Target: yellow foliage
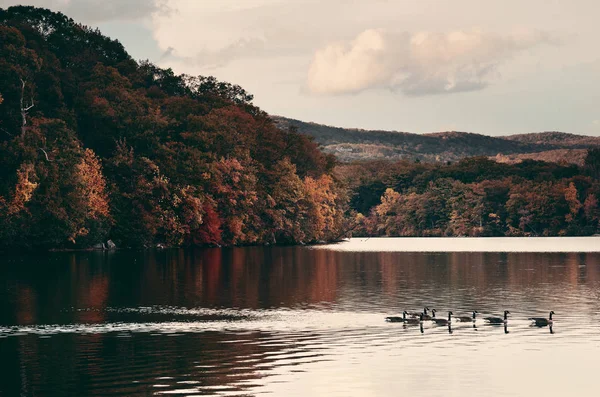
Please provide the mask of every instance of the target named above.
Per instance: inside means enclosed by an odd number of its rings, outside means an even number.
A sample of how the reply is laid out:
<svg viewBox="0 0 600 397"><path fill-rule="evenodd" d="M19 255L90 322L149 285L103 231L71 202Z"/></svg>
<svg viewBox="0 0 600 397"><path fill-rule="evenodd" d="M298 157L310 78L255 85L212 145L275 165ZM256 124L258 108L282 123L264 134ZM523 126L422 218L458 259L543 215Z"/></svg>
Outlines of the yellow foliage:
<svg viewBox="0 0 600 397"><path fill-rule="evenodd" d="M400 198L400 194L389 187L381 198L381 203L376 207L376 211L379 216L385 216L396 211L393 209L398 202Z"/></svg>
<svg viewBox="0 0 600 397"><path fill-rule="evenodd" d="M15 188L15 191L12 202L10 203L8 211L9 215L16 214L25 208L25 204L31 200L33 193L38 186L38 183L34 182L35 174L35 170L33 164L29 163L23 163L17 172L17 184Z"/></svg>

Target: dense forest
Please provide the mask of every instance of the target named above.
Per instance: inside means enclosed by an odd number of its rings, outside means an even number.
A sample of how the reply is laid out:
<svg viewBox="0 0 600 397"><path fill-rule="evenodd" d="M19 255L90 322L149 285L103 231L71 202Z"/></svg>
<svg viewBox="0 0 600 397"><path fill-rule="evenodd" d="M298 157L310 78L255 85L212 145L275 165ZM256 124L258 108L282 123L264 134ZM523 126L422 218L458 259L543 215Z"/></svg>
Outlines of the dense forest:
<svg viewBox="0 0 600 397"><path fill-rule="evenodd" d="M218 81L213 77L180 75L147 62L135 62L119 42L103 36L99 31L79 24L62 14L39 8L19 6L0 11L0 248L80 248L92 246L110 239L120 246L142 247L163 244L168 246L313 242L338 238L343 228L346 198L333 177L334 158L322 153L311 139L296 132L277 128L267 114L251 104L253 97L237 85Z"/></svg>
<svg viewBox="0 0 600 397"><path fill-rule="evenodd" d="M110 240L120 247L268 244L293 244L335 240L348 235L389 236L519 236L586 235L598 233L600 214L600 149L579 149L583 165L550 163L520 157L518 163L494 161L486 157L472 157L453 162L422 163L419 158L399 161L368 161L338 164L333 155L324 153L313 138L277 121L252 104L253 97L241 87L206 76L179 75L146 61L133 61L120 43L61 14L44 9L20 6L0 10L0 249L17 248L55 249L92 247ZM524 153L544 137L501 139L502 143ZM449 137L444 145L426 136L425 141L442 147L464 140L462 136ZM553 149L559 136L552 136L553 142L543 142L543 149Z"/></svg>
<svg viewBox="0 0 600 397"><path fill-rule="evenodd" d="M467 158L453 164L425 163L403 161L394 163L384 161L341 165L338 170L341 179L345 181L352 193L350 204L360 222L353 234L367 236L560 236L591 235L599 232L600 210L600 149L590 149L582 166L528 160L515 164L499 163L484 157Z"/></svg>

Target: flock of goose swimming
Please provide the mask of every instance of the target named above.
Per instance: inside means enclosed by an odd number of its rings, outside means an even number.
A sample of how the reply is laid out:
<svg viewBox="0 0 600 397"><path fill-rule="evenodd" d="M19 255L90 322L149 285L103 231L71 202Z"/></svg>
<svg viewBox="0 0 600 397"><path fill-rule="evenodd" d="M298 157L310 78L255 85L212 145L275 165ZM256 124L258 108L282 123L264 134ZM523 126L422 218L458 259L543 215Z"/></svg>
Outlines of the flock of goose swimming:
<svg viewBox="0 0 600 397"><path fill-rule="evenodd" d="M424 321L430 321L439 326L448 326L449 331L452 332L451 327L453 320L464 323L468 322L472 323L475 329L476 325L478 311L473 311L471 316L453 316L453 312L449 310L447 318L436 318L436 312L435 308L430 311L428 307L425 307L422 313L403 311L402 317L396 316L385 317L386 322L402 323L405 325L420 325L422 333ZM483 317L484 321L488 324L495 325L504 325L505 331L508 334L507 326L508 318L511 313L505 309L503 317ZM550 331L552 332L553 319L554 311L550 311L548 318L540 317L527 318L532 321L534 326L541 327L550 326Z"/></svg>

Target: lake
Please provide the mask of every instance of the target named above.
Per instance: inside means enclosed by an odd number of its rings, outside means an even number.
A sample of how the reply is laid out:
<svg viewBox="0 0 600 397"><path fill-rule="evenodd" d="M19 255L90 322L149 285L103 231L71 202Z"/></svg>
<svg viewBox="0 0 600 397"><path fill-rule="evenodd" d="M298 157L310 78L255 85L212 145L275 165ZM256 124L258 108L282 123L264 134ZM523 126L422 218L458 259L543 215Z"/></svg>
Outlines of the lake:
<svg viewBox="0 0 600 397"><path fill-rule="evenodd" d="M413 396L516 396L537 394L547 396L597 396L597 362L600 354L600 244L598 238L532 240L528 239L471 241L473 252L467 252L469 239L357 239L337 245L313 247L253 247L218 249L55 253L1 257L0 262L0 396L200 395L249 396L268 394L279 396L383 396L409 393ZM481 319L473 322L454 322L450 328L425 321L423 327L384 322L384 317L434 307L441 318L451 309L455 315L468 315L478 309ZM487 325L482 317L501 314L506 309L512 313L506 327ZM547 317L550 309L556 312L553 328L531 326L530 316Z"/></svg>

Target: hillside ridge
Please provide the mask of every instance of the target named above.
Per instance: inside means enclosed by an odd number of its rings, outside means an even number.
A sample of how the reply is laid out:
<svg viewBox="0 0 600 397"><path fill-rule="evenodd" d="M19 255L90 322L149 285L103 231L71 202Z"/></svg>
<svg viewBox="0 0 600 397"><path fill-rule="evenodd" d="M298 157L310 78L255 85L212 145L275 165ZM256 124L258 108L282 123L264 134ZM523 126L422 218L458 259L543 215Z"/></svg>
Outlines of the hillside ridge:
<svg viewBox="0 0 600 397"><path fill-rule="evenodd" d="M279 116L271 116L279 128L292 128L303 134L311 136L327 153L335 155L340 161L373 160L377 159L396 160L411 160L441 162L456 161L466 157L485 156L492 158L506 156L515 156L522 159L531 158L579 163L581 159L580 154L569 157L572 152L565 152L564 149L586 149L600 146L600 137L587 136L555 131L503 136L494 136L462 131L446 131L421 134L399 131L371 130L336 127ZM554 159L554 153L561 154Z"/></svg>

